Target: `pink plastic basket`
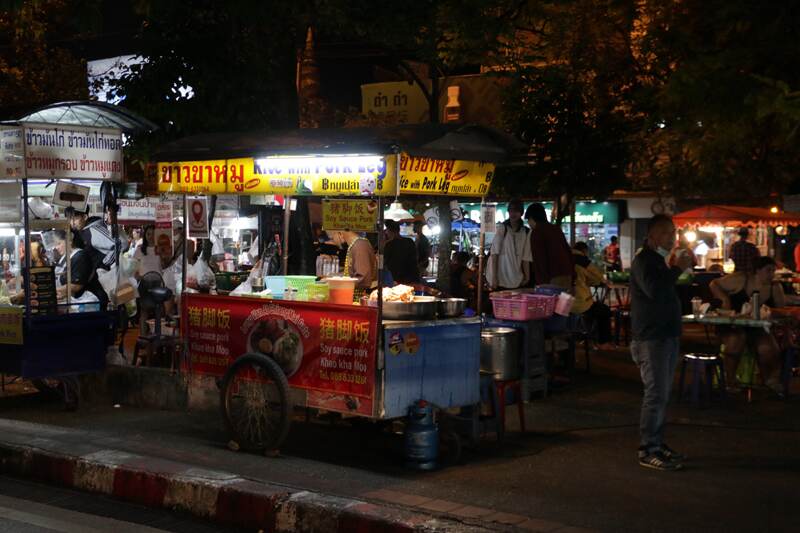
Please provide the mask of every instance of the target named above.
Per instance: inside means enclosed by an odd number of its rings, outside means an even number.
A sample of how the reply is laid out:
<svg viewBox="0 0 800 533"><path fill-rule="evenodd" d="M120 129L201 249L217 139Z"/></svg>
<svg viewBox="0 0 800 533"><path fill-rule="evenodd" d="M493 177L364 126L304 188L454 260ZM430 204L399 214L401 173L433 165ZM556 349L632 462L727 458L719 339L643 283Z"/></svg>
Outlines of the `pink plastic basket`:
<svg viewBox="0 0 800 533"><path fill-rule="evenodd" d="M496 296L491 298L493 306L494 316L501 319L525 321L526 320L536 320L548 318L553 315L557 299L559 299L555 296L535 294L514 294L509 296Z"/></svg>

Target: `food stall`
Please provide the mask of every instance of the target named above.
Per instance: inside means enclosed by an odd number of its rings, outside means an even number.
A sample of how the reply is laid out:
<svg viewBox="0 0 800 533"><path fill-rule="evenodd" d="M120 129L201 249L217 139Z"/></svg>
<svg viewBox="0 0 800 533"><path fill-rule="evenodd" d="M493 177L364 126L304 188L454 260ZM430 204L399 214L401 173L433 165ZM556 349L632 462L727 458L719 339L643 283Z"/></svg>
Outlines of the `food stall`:
<svg viewBox="0 0 800 533"><path fill-rule="evenodd" d="M4 190L15 189L17 206L22 215L15 221L2 223L4 229L13 233L19 244L9 255L9 262L18 249L16 275L3 276L0 309L0 340L1 348L0 372L32 380L37 388L60 393L68 407L76 407L79 396L77 374L103 370L108 345L113 341L115 315L97 304L78 304L71 294L71 243L68 219L53 217L53 208L39 209L44 203L28 194L31 189L49 186L53 205L85 207L91 184L120 181L122 177L122 137L119 129L32 123L19 123L0 126L0 177ZM55 266L37 256L37 264L33 264L32 234L44 234L54 229L66 232L65 266L66 282L65 299L59 298L59 280ZM46 240L37 243L38 254L47 245Z"/></svg>
<svg viewBox="0 0 800 533"><path fill-rule="evenodd" d="M454 309L429 297L415 296L411 287L382 288L382 257L378 255L378 285L371 298L335 304L316 297L320 285L302 277L285 276L282 283L297 290L298 300L285 300L280 291L232 296L183 293L182 322L188 350L185 366L188 372L221 377L221 408L234 448L278 449L288 430L292 407L298 406L378 420L405 418L415 401L424 400L442 410L479 404L481 318L460 316L464 309ZM381 250L385 200L406 194L481 197L488 191L495 165L491 162L457 159L458 149L418 149L396 138L370 144L370 150L341 141L318 140L319 130L309 132L314 143L286 150L284 136L265 140L242 157L184 161L186 141L158 155L158 190L163 193L196 194L281 195L287 207L291 196L323 196L327 223L334 228L377 232ZM498 159L499 149L486 160ZM267 277L265 287L275 281ZM289 138L303 133L289 132Z"/></svg>
<svg viewBox="0 0 800 533"><path fill-rule="evenodd" d="M734 269L729 257L730 247L738 238L737 231L744 226L751 229L751 240L758 248L762 255L771 255L775 248L774 235L785 236L789 226L800 226L800 214L783 212L775 208L769 209L765 208L721 205L707 205L673 215L673 220L677 228L685 230L684 235L699 261L701 266L707 268L714 264L722 264L726 272Z"/></svg>

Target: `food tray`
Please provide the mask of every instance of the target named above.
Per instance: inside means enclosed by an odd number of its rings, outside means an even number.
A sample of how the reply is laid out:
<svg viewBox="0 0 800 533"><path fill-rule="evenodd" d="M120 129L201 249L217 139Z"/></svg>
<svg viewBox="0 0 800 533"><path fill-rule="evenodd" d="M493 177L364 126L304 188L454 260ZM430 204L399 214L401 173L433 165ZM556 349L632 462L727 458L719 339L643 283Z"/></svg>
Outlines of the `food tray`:
<svg viewBox="0 0 800 533"><path fill-rule="evenodd" d="M553 315L557 297L537 294L520 294L509 296L497 296L491 298L495 317L500 319L524 321L529 320L539 320L547 318Z"/></svg>

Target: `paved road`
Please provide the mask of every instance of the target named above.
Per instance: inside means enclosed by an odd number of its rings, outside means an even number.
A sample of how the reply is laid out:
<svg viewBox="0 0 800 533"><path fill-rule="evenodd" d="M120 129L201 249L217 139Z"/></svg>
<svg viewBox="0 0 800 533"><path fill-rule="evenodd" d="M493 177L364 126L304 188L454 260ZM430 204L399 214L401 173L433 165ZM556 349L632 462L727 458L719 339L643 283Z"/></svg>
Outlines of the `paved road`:
<svg viewBox="0 0 800 533"><path fill-rule="evenodd" d="M29 397L19 401L0 401L0 416L67 427L86 432L95 445L232 472L241 476L333 494L357 497L378 489L435 498L606 531L719 531L750 530L795 531L800 519L800 493L797 489L800 470L800 395L784 403L758 396L752 405L737 398L724 407L698 409L684 405L670 407L669 444L691 455L685 472L666 474L643 469L636 464L637 423L641 386L628 356L621 352L613 369L601 357L593 360L593 376L579 375L573 388L527 406L529 435L521 436L514 431L515 413L509 413L510 432L504 447L498 447L490 436L476 449L467 451L466 464L422 475L403 469L400 437L342 423L294 425L280 459L227 451L218 413L182 413L109 406L85 406L77 413L65 413Z"/></svg>
<svg viewBox="0 0 800 533"><path fill-rule="evenodd" d="M104 497L0 476L0 533L90 533L94 532L137 533L175 532L180 533L207 533L229 531L183 515L123 503Z"/></svg>

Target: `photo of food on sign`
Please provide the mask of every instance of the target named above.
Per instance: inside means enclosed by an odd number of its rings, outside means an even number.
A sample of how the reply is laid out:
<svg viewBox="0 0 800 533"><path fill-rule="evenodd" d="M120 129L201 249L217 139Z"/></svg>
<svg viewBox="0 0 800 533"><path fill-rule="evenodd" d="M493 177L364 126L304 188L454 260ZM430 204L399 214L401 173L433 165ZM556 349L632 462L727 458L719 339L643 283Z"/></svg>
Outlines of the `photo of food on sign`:
<svg viewBox="0 0 800 533"><path fill-rule="evenodd" d="M289 379L300 367L303 355L303 348L300 335L292 324L281 318L264 317L264 319L255 324L248 337L248 346L251 351L269 356L279 365Z"/></svg>

